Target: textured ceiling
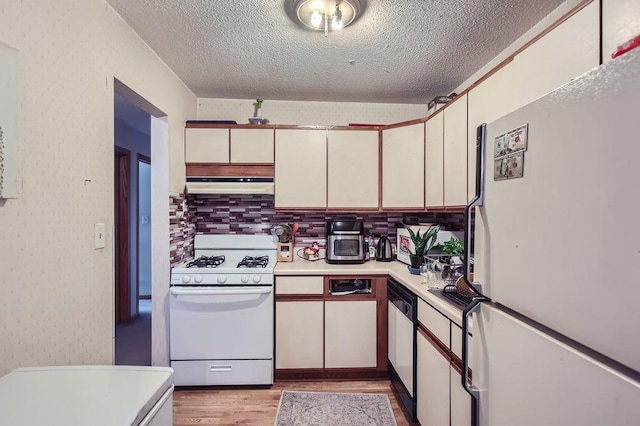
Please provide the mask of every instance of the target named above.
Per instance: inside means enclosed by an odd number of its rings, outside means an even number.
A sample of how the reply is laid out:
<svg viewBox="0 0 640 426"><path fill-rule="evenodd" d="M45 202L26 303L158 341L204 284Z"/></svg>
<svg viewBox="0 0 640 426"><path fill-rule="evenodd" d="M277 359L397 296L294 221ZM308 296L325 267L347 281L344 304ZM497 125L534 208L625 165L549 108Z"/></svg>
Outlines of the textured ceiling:
<svg viewBox="0 0 640 426"><path fill-rule="evenodd" d="M303 29L290 20L285 10L285 0L159 0L149 1L127 0L106 0L199 98L212 98L355 102L426 103L435 96L448 94L559 5L563 0L369 0L364 14L346 29L332 32L325 38L323 33Z"/></svg>

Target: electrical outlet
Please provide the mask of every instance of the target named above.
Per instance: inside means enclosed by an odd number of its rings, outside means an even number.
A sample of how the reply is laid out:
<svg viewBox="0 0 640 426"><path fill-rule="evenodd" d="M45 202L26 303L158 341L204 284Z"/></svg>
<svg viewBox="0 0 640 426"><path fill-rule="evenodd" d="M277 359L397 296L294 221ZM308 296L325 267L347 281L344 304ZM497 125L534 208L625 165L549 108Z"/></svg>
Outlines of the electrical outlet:
<svg viewBox="0 0 640 426"><path fill-rule="evenodd" d="M96 249L100 249L105 248L105 242L106 238L105 231L105 224L103 223L96 223L94 226L94 248Z"/></svg>

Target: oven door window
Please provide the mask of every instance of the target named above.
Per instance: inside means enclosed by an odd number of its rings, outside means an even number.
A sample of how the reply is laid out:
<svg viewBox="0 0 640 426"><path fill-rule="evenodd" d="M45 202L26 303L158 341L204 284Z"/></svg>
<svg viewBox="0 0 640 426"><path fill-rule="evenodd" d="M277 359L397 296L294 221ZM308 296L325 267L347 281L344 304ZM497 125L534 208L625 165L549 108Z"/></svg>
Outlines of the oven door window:
<svg viewBox="0 0 640 426"><path fill-rule="evenodd" d="M358 256L361 251L360 248L359 240L355 239L342 239L334 241L334 254L337 256Z"/></svg>

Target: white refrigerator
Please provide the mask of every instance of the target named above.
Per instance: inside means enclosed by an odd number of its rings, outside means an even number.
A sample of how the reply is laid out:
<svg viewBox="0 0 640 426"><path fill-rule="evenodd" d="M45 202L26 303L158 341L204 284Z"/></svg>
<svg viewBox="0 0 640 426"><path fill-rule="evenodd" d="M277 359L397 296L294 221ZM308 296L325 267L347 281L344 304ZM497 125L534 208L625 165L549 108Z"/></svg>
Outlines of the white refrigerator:
<svg viewBox="0 0 640 426"><path fill-rule="evenodd" d="M532 103L479 129L479 172L476 198L467 208L467 221L475 211L474 286L481 294L465 311L464 329L473 333L471 342L463 342L464 362L472 368L472 384L466 384L475 401L472 424L483 426L606 426L640 425L640 203L640 48L585 74ZM465 235L465 246L471 247L470 235Z"/></svg>

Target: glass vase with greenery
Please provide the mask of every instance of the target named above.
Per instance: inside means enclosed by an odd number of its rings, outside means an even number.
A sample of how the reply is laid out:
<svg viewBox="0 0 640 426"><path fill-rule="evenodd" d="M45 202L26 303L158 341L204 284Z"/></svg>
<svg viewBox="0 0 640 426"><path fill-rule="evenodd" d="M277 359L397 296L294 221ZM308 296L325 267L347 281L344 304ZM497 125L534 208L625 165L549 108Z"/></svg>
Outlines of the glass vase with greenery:
<svg viewBox="0 0 640 426"><path fill-rule="evenodd" d="M440 259L439 257L440 268L442 272L442 278L446 281L454 281L461 272L462 261L461 258L464 253L464 248L462 242L457 238L452 236L449 240L434 247L436 249L440 252Z"/></svg>

